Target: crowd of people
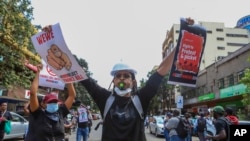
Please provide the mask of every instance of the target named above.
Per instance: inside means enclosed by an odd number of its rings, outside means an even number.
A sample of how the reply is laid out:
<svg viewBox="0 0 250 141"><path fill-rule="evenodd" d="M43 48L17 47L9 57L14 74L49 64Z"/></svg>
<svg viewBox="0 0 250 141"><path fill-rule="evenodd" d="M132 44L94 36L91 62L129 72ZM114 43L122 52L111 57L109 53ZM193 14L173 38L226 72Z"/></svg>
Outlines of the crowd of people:
<svg viewBox="0 0 250 141"><path fill-rule="evenodd" d="M180 117L180 113L178 110L170 111L172 112L167 112L166 115L164 122L164 136L166 141L192 141L192 136L197 136L199 140L200 141L210 141L214 140L221 141L229 141L229 125L234 124L232 125L237 125L239 124L239 120L233 109L230 107L215 106L212 110L211 112L204 112L200 111L198 114L188 113L188 112L184 114L184 117ZM187 126L187 136L185 137L181 137L177 132L177 126L180 121L180 118L183 118L184 121Z"/></svg>

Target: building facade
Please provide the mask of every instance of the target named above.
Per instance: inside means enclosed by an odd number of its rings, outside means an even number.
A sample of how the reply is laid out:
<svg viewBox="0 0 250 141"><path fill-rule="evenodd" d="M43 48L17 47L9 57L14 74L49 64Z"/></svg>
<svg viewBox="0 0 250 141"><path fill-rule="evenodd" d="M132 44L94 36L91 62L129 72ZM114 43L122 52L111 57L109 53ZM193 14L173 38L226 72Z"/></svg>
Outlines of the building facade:
<svg viewBox="0 0 250 141"><path fill-rule="evenodd" d="M238 66L237 69L241 69L236 71L231 69L230 61L227 58L233 54L235 55L235 51L236 51L242 48L248 48L250 41L249 32L247 29L239 28L228 28L224 26L224 23L212 22L197 22L202 26L206 28L207 32L207 36L205 48L204 52L200 66L200 73L198 77L197 83L197 87L193 89L188 87L181 87L180 93L176 93L175 96L182 95L184 99L184 109L187 109L191 112L196 112L200 109L204 109L206 110L210 107L212 107L219 102L227 102L231 100L222 99L224 100L220 101L218 100L221 99L220 94L227 90L222 90L222 80L224 79L224 87L228 87L226 84L229 77L233 77L235 81L236 81L234 73L239 73L245 69L243 68L249 67L246 60L247 54L244 59L240 57L243 63L236 62L236 66L241 64L245 64L245 66ZM179 36L180 28L180 24L174 24L171 29L167 32L166 37L163 43L162 50L162 56L168 56L172 54L177 44ZM223 67L219 67L217 63L223 61ZM207 103L206 98L214 100ZM217 70L210 70L215 67L215 63L217 66ZM227 62L230 67L225 70ZM220 76L220 81L218 80L218 76ZM221 76L226 74L229 76ZM242 97L238 96L237 98L239 99ZM237 88L242 86L240 84ZM238 83L235 82L233 84Z"/></svg>
<svg viewBox="0 0 250 141"><path fill-rule="evenodd" d="M226 57L222 59L215 62L199 72L197 83L197 88L183 87L182 86L181 93L184 98L184 108L191 112L197 112L201 110L207 112L209 108L219 105L226 107L231 107L236 110L240 109L244 109L243 103L241 102L242 98L242 94L249 93L245 85L240 83L240 79L244 76L244 71L246 68L250 68L250 62L246 60L250 57L250 44L248 44L239 49Z"/></svg>

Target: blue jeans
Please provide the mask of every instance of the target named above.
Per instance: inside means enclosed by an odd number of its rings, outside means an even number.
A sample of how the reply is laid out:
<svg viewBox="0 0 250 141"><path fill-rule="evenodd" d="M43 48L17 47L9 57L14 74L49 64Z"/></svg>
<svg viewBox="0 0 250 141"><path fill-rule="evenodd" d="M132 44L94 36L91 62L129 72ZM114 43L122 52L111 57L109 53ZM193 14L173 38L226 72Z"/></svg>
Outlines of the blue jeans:
<svg viewBox="0 0 250 141"><path fill-rule="evenodd" d="M192 141L192 137L191 133L188 133L187 138L186 136L185 141Z"/></svg>
<svg viewBox="0 0 250 141"><path fill-rule="evenodd" d="M76 136L76 141L81 141L81 138L83 138L83 141L87 141L88 139L89 131L89 127L83 128L79 128L78 126Z"/></svg>
<svg viewBox="0 0 250 141"><path fill-rule="evenodd" d="M205 136L203 132L198 132L198 137L200 141L206 141Z"/></svg>
<svg viewBox="0 0 250 141"><path fill-rule="evenodd" d="M170 141L184 141L184 138L179 137L178 135L173 135L170 137Z"/></svg>
<svg viewBox="0 0 250 141"><path fill-rule="evenodd" d="M167 129L164 129L164 134L166 141L170 141L169 132Z"/></svg>

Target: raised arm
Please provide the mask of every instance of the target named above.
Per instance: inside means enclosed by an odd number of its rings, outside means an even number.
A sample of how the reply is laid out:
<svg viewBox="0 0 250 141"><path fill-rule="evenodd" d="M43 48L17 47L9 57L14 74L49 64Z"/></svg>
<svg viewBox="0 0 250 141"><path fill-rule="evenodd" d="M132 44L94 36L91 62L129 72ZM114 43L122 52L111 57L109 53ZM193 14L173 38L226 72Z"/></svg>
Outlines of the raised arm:
<svg viewBox="0 0 250 141"><path fill-rule="evenodd" d="M38 65L37 67L37 71L34 79L33 80L33 81L30 88L30 108L31 112L32 112L36 111L39 107L39 103L38 101L37 94L39 82L39 77L40 71L42 67L42 65Z"/></svg>
<svg viewBox="0 0 250 141"><path fill-rule="evenodd" d="M164 76L170 71L172 64L174 56L174 53L172 53L168 56L165 56L163 60L159 66L157 70L157 71L160 75Z"/></svg>
<svg viewBox="0 0 250 141"><path fill-rule="evenodd" d="M70 84L66 84L68 91L68 96L65 102L66 107L69 109L71 108L76 96L76 93L74 88L73 83L68 83Z"/></svg>

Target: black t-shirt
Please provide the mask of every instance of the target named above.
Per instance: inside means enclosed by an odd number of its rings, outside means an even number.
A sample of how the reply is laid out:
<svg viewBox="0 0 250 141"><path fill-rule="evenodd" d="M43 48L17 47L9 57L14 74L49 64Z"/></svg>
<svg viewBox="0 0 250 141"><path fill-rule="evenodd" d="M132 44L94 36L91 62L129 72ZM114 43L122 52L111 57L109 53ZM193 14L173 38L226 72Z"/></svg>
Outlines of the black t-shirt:
<svg viewBox="0 0 250 141"><path fill-rule="evenodd" d="M227 124L224 120L220 119L224 117L221 117L217 119L216 120L214 124L216 129L216 135L220 133L220 131L225 130L227 135L228 136L224 139L218 140L219 141L227 141L227 137L229 136L228 132L229 133L227 125Z"/></svg>
<svg viewBox="0 0 250 141"><path fill-rule="evenodd" d="M29 127L27 136L25 139L25 141L62 141L60 140L64 139L64 131L65 133L64 124L64 117L66 117L69 112L69 111L65 105L63 104L59 106L58 114L59 120L57 121L52 120L47 116L48 114L47 112L39 108L39 109L33 112L29 115Z"/></svg>

